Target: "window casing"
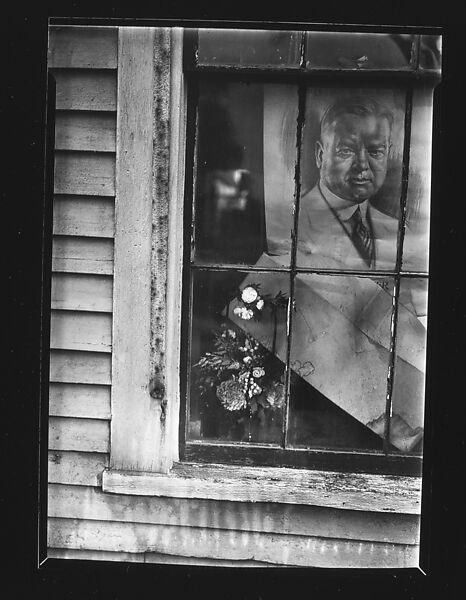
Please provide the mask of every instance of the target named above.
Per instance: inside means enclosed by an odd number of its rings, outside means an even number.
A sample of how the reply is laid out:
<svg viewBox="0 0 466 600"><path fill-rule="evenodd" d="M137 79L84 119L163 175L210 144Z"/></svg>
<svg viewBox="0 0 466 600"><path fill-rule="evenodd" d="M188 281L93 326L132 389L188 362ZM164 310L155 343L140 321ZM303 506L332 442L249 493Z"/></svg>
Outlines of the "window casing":
<svg viewBox="0 0 466 600"><path fill-rule="evenodd" d="M224 64L213 61L211 46L198 40L194 31L185 34L184 60L185 74L188 84L187 148L186 159L183 309L181 368L181 399L185 404L181 411L180 428L180 459L185 461L299 467L304 468L420 475L422 443L413 451L401 451L388 442L394 402L398 402L396 382L397 364L401 365L397 344L399 322L404 328L409 317L400 302L400 295L415 281L425 293L428 279L427 245L421 247L414 262L403 261L403 248L411 233L406 227L409 217L412 176L410 166L411 150L413 121L419 128L419 117L425 104L431 110L433 87L438 82L439 72L432 61L433 40L417 35L403 37L403 44L406 60L390 63L390 57L383 63L369 63L334 65L313 64L309 58L313 42L312 33L287 32L285 38L292 40L291 64L256 66L247 55L240 58L241 63L234 66L224 57ZM377 278L379 286L391 292L389 320L385 322L386 388L384 395L383 418L377 423L380 448L342 447L329 447L322 443L313 447L311 443L297 444L290 449L290 404L287 399L283 413L280 438L267 443L223 439L219 434L203 439L192 425L190 400L191 386L189 368L196 360L191 359L193 322L193 287L199 274L214 278L220 274L237 274L251 283L259 276L266 280L278 275L290 279L287 289L285 371L283 384L288 398L293 390L293 378L289 367L293 352L293 321L296 317L296 282L313 278L321 281L371 280ZM303 182L303 141L306 124L306 105L313 91L334 90L336 98L340 90L374 89L383 95L396 91L402 103L403 121L399 127L401 155L398 174L396 251L392 262L375 269L338 267L325 265L307 267L299 263L298 252L301 201ZM199 260L199 221L195 221L199 210L199 181L204 162L199 158L199 142L202 132L199 98L209 97L209 86L236 88L261 86L262 90L275 86L295 90L296 110L294 155L293 204L289 214L291 227L289 264L258 265L252 258L216 260L215 251L205 259ZM326 43L329 34L319 32ZM237 51L232 43L230 53Z"/></svg>
<svg viewBox="0 0 466 600"><path fill-rule="evenodd" d="M119 29L116 195L115 268L113 312L110 465L102 474L103 493L227 500L242 502L277 502L359 510L369 508L372 512L420 514L421 478L403 476L414 469L400 467L412 457L384 456L382 468L375 463L373 455L355 452L293 451L293 468L281 467L286 450L252 445L237 449L225 444L188 445L184 443L185 405L180 411L180 382L186 386L186 320L181 328L180 314L187 314L187 296L182 294L183 250L191 245L191 230L182 226L184 211L191 209L195 132L191 102L188 112L187 84L195 84L204 67L191 74L192 47L183 42L183 29L134 28L124 27ZM154 321L169 324L164 335L165 347L161 353L153 342L159 331L153 325ZM165 261L154 263L153 251L157 252L157 239L169 246ZM164 104L168 127L160 134L157 107ZM267 79L271 74L256 68L251 72L258 81ZM312 73L312 81L328 83L328 74ZM155 186L153 181L163 173L157 168L163 161L170 166ZM290 73L279 71L272 78L289 82ZM341 80L367 76L353 71L347 75L340 73ZM431 86L438 80L438 72L425 75ZM159 315L154 313L152 299L158 293ZM309 76L294 70L296 81L306 81ZM154 377L154 364L158 365L163 378ZM133 184L125 184L126 175L134 178ZM398 75L401 81L408 81L411 75ZM161 284L164 273L168 274L165 286ZM250 67L245 67L239 75L246 75ZM397 477L383 475L391 470ZM228 78L240 77L228 71ZM142 269L148 277L137 276ZM225 69L218 68L218 79ZM189 39L193 32L184 30ZM379 73L380 81L388 75Z"/></svg>

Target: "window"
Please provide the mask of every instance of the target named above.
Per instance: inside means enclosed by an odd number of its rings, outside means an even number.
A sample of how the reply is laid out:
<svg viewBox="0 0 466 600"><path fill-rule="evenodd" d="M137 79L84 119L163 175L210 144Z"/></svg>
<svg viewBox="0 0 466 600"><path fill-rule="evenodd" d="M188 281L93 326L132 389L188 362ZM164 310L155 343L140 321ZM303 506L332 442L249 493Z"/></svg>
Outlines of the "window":
<svg viewBox="0 0 466 600"><path fill-rule="evenodd" d="M199 30L185 37L185 70L188 81L188 137L183 290L181 456L183 460L409 474L421 474L427 313L430 174L433 90L439 78L439 37L388 33Z"/></svg>
<svg viewBox="0 0 466 600"><path fill-rule="evenodd" d="M367 473L356 485L377 491L373 510L419 512L420 478L422 458L431 148L433 92L439 80L439 37L384 33L191 30L123 27L119 34L119 99L117 125L115 266L110 467L103 475L104 492L280 502L316 503L347 508L365 507L363 496L351 496L351 474ZM340 497L341 481L331 471L345 474L350 487ZM335 493L316 498L321 485Z"/></svg>

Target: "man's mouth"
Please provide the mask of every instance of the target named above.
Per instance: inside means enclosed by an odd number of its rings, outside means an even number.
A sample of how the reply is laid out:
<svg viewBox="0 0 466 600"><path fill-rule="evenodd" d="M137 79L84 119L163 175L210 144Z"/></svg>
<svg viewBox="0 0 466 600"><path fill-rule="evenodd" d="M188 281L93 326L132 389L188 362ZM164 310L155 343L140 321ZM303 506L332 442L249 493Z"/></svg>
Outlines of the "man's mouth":
<svg viewBox="0 0 466 600"><path fill-rule="evenodd" d="M370 178L362 179L358 178L354 178L350 180L352 184L357 185L366 185L371 183L372 182Z"/></svg>

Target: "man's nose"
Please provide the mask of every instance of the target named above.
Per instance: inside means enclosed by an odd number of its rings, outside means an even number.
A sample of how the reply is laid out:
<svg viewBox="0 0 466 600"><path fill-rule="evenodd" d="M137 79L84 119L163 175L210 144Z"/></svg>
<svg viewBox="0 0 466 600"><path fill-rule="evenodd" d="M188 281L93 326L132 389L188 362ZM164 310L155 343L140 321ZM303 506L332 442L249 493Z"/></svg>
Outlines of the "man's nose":
<svg viewBox="0 0 466 600"><path fill-rule="evenodd" d="M364 171L369 169L368 155L367 151L365 147L362 147L356 152L355 157L354 165L358 171Z"/></svg>

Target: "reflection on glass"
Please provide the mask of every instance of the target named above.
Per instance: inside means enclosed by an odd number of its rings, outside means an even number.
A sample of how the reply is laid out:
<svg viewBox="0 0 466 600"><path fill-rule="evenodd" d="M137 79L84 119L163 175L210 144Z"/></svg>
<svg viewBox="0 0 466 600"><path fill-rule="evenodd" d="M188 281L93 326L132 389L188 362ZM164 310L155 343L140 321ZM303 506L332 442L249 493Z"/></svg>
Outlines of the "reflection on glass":
<svg viewBox="0 0 466 600"><path fill-rule="evenodd" d="M284 388L285 378L282 349L286 343L286 305L288 293L288 278L284 275L254 273L247 276L243 273L231 272L201 272L193 273L193 309L191 343L191 371L188 434L188 439L235 441L257 443L280 443L282 438L283 414L285 398Z"/></svg>
<svg viewBox="0 0 466 600"><path fill-rule="evenodd" d="M299 274L296 278L296 310L293 317L292 342L290 363L292 370L288 441L291 445L335 448L382 449L382 438L373 431L373 423L385 413L389 355L393 289L393 278L369 278L333 275Z"/></svg>
<svg viewBox="0 0 466 600"><path fill-rule="evenodd" d="M441 36L433 35L423 35L420 37L419 58L419 66L423 69L433 69L437 70L441 68L441 56L442 48L441 43L442 39Z"/></svg>
<svg viewBox="0 0 466 600"><path fill-rule="evenodd" d="M198 117L197 170L195 208L195 261L205 263L254 264L264 251L273 254L289 254L293 210L296 121L298 95L296 86L251 84L221 82L201 84Z"/></svg>
<svg viewBox="0 0 466 600"><path fill-rule="evenodd" d="M422 451L424 412L425 367L426 351L427 303L428 283L426 279L416 278L402 278L400 286L397 332L395 367L394 374L394 384L392 398L392 416L390 424L390 441L396 451L405 453Z"/></svg>
<svg viewBox="0 0 466 600"><path fill-rule="evenodd" d="M355 90L309 89L307 102L306 129L303 139L302 182L303 193L300 203L297 265L306 268L315 267L390 270L395 267L404 130L404 96L402 90L359 89Z"/></svg>
<svg viewBox="0 0 466 600"><path fill-rule="evenodd" d="M308 32L306 36L306 64L308 68L366 69L384 69L409 68L411 60L413 36L406 34L391 34L324 32Z"/></svg>
<svg viewBox="0 0 466 600"><path fill-rule="evenodd" d="M298 67L300 60L300 47L301 33L290 31L235 30L221 29L199 29L199 40L198 65L208 65L271 66Z"/></svg>
<svg viewBox="0 0 466 600"><path fill-rule="evenodd" d="M407 200L406 225L403 251L402 270L428 272L429 250L430 203L431 161L432 121L432 88L419 88L413 92L413 102L409 174Z"/></svg>

